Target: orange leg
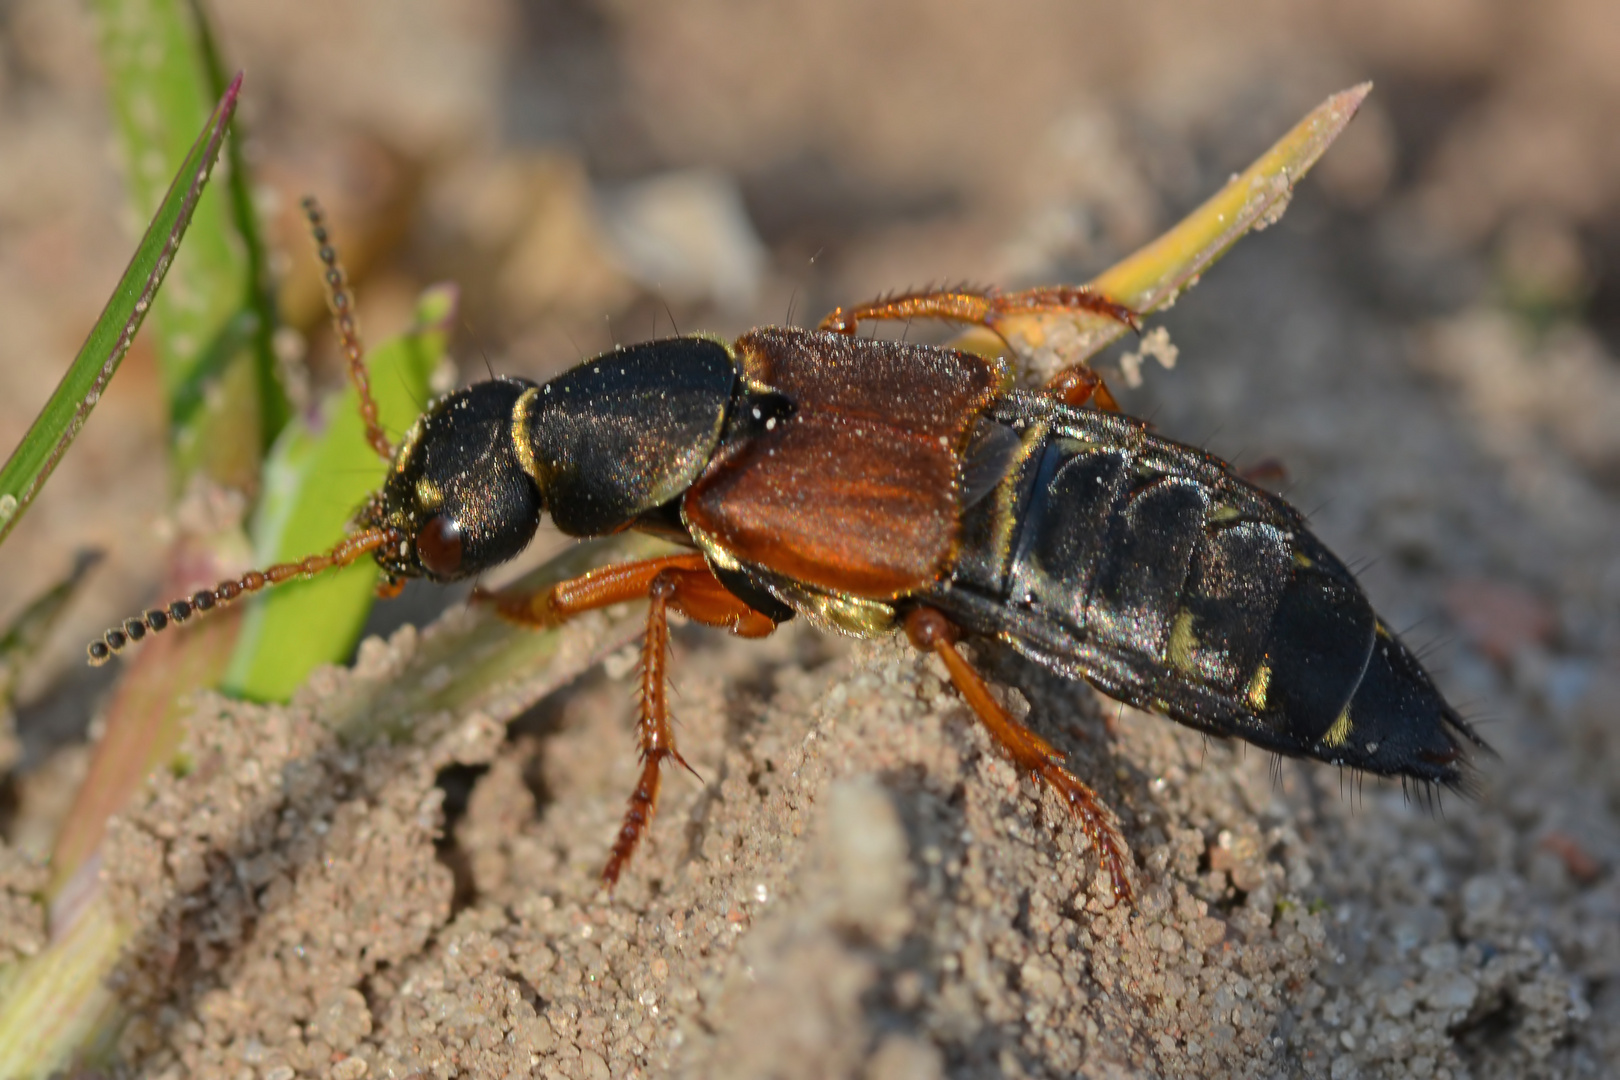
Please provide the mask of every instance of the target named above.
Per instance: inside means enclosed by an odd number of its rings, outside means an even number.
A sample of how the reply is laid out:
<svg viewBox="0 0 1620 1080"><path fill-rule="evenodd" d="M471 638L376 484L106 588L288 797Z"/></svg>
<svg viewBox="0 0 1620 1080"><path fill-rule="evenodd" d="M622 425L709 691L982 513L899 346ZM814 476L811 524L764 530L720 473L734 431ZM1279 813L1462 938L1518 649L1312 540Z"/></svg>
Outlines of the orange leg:
<svg viewBox="0 0 1620 1080"><path fill-rule="evenodd" d="M610 887L615 884L655 814L661 779L661 766L667 758L697 774L677 750L667 706L668 611L675 610L704 625L720 627L743 637L765 637L775 629L775 623L734 596L712 575L700 554L688 554L610 566L560 583L545 592L529 595L478 594L493 601L501 616L525 625L550 628L579 613L645 597L650 601L643 644L641 698L638 734L642 771L627 806L624 819L601 877Z"/></svg>
<svg viewBox="0 0 1620 1080"><path fill-rule="evenodd" d="M961 631L942 614L932 608L918 607L905 617L905 629L915 647L936 653L945 664L953 682L992 737L1020 770L1053 789L1066 803L1097 850L1103 866L1108 870L1116 901L1130 901L1132 893L1124 845L1110 814L1095 792L1065 768L1063 756L1045 740L1010 716L991 694L986 683L955 647Z"/></svg>
<svg viewBox="0 0 1620 1080"><path fill-rule="evenodd" d="M669 601L672 608L690 619L703 625L723 629L743 638L763 638L772 633L777 626L769 617L751 608L728 590L705 566L698 568L669 568L661 572L652 584L656 587L659 580L667 578L673 582L675 590Z"/></svg>
<svg viewBox="0 0 1620 1080"><path fill-rule="evenodd" d="M890 296L848 310L837 308L822 320L819 329L853 334L862 320L891 321L924 318L979 325L996 332L1004 316L1026 314L1059 314L1082 311L1105 315L1140 332L1140 321L1133 311L1084 286L1053 286L1008 293L991 290L930 290ZM1063 369L1046 385L1046 393L1072 408L1088 405L1110 411L1120 411L1117 403L1099 375L1082 362Z"/></svg>
<svg viewBox="0 0 1620 1080"><path fill-rule="evenodd" d="M1237 471L1239 477L1248 483L1274 492L1287 485L1288 473L1286 467L1280 460L1273 458L1266 458Z"/></svg>
<svg viewBox="0 0 1620 1080"><path fill-rule="evenodd" d="M552 628L578 614L647 597L652 580L664 569L707 570L702 554L692 553L611 565L559 583L547 590L535 593L514 593L475 591L473 600L493 603L498 613L508 621L535 628Z"/></svg>
<svg viewBox="0 0 1620 1080"><path fill-rule="evenodd" d="M822 320L819 329L854 334L861 320L896 321L924 318L956 323L979 325L995 331L1003 316L1026 314L1061 314L1066 312L1087 311L1115 319L1136 330L1140 330L1140 322L1135 312L1086 287L1074 286L1049 286L1008 293L996 290L954 289L926 289L919 292L893 295L848 309L837 308Z"/></svg>
<svg viewBox="0 0 1620 1080"><path fill-rule="evenodd" d="M1111 412L1120 412L1119 405L1108 389L1101 376L1084 363L1064 367L1049 381L1044 389L1046 394L1071 407L1089 406Z"/></svg>

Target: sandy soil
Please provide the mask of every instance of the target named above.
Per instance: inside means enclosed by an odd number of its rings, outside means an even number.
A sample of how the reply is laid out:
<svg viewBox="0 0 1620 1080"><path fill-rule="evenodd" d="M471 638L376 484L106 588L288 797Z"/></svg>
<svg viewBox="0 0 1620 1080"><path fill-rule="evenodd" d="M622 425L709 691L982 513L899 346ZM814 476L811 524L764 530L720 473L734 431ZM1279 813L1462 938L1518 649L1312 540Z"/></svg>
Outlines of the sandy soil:
<svg viewBox="0 0 1620 1080"><path fill-rule="evenodd" d="M344 3L323 4L324 26L245 2L218 3L227 47L250 72L246 114L272 209L312 187L364 237L363 317L374 339L399 326L420 285L450 275L464 282L475 339L457 354L538 375L670 321L727 332L927 280L1078 281L1171 222L1329 92L1371 76L1379 90L1277 227L1247 240L1164 319L1181 359L1114 382L1128 410L1241 463L1277 458L1321 536L1355 564L1385 619L1431 647L1441 683L1498 748L1477 801L1412 804L1399 788L1209 740L998 655L983 656L1029 719L1114 806L1138 864L1139 903L1111 910L1084 839L992 750L938 669L892 642L853 645L792 626L763 644L682 630L674 654L681 747L703 779L671 774L652 836L611 899L595 883L634 776L626 613L580 624L532 675L447 708L421 702L487 625L476 610L365 645L355 670L325 672L283 710L203 698L195 705L188 776L162 778L118 824L104 854L109 888L144 931L118 978L138 1014L121 1041L122 1071L141 1076L981 1077L1104 1076L1518 1077L1620 1075L1620 162L1609 135L1620 100L1620 20L1604 1L1324 5L1018 4L995 18L961 4L689 5ZM77 667L83 641L149 597L170 534L152 358L137 351L47 495L0 553L0 616L94 543L112 554L24 691L0 868L0 957L38 945L37 872L15 853L42 850L83 759L86 727L108 682ZM122 265L121 202L82 15L40 0L0 6L0 445L10 445L44 397ZM710 245L672 239L673 262L628 249L623 235L648 232L646 179L692 168L712 203L681 203ZM395 744L331 734L358 715L387 715L408 733ZM287 229L285 271L304 250Z"/></svg>

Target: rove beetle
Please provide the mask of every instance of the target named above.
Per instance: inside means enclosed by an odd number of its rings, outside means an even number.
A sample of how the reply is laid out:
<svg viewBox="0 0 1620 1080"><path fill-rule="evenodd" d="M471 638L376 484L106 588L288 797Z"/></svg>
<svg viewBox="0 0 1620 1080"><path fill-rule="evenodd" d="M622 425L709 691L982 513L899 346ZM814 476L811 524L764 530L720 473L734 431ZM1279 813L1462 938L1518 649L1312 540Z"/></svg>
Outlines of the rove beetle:
<svg viewBox="0 0 1620 1080"><path fill-rule="evenodd" d="M980 721L1021 771L1052 787L1069 806L1108 870L1116 900L1132 896L1126 850L1110 812L1045 740L1011 717L956 646L964 634L997 639L1056 672L1215 736L1235 736L1274 752L1459 789L1468 786L1466 748L1486 745L1440 694L1413 654L1374 612L1350 571L1313 536L1299 512L1205 452L1153 434L1144 422L1121 414L1098 374L1077 363L1037 393L1015 388L1006 365L945 347L855 337L859 322L928 318L995 328L1007 314L1089 310L1138 326L1134 313L1083 287L1020 291L924 290L832 312L817 328L759 327L730 342L688 335L611 350L544 383L496 377L435 400L394 449L378 425L344 277L316 203L305 202L371 446L392 463L384 484L358 512L354 534L324 554L254 572L133 618L89 647L94 664L143 636L260 588L374 555L389 595L408 577L450 582L474 576L521 553L546 511L563 533L586 538L634 528L675 540L689 552L602 568L534 595L476 594L514 622L546 628L588 610L647 597L639 736L643 769L602 877L614 884L655 813L663 762L686 764L676 747L665 692L669 610L744 637L762 637L798 613L820 626L863 637L903 630L915 647L936 653Z"/></svg>

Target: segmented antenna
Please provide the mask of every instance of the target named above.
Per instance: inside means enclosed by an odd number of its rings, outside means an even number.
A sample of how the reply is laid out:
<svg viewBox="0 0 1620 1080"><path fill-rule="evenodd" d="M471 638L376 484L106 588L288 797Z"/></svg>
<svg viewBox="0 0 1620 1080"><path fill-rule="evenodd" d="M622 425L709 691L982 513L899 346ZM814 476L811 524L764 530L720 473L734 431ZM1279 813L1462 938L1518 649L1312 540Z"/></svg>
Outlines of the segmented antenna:
<svg viewBox="0 0 1620 1080"><path fill-rule="evenodd" d="M238 579L225 581L211 589L200 590L188 598L177 599L162 609L152 609L139 616L126 619L121 627L107 630L103 638L88 645L89 664L99 667L130 643L142 640L148 632L159 633L172 624L184 623L194 615L201 615L250 593L297 578L311 577L327 570L348 565L364 554L381 547L395 545L403 539L397 529L385 527L370 529L347 538L323 554L309 556L296 563L277 564L263 570L250 571Z"/></svg>
<svg viewBox="0 0 1620 1080"><path fill-rule="evenodd" d="M324 277L326 292L335 330L348 365L349 376L359 395L361 416L365 426L368 443L383 460L391 461L395 451L381 427L377 405L371 393L368 373L364 363L364 352L354 316L352 299L348 291L346 275L339 261L335 247L331 244L322 209L313 196L306 196L302 202L318 251L318 255L325 268Z"/></svg>

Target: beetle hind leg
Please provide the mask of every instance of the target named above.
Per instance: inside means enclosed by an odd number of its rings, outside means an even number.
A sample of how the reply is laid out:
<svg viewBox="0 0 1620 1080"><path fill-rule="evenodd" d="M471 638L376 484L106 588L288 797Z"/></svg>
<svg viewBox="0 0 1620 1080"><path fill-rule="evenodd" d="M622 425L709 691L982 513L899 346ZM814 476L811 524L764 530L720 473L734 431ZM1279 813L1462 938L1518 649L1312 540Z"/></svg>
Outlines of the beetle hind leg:
<svg viewBox="0 0 1620 1080"><path fill-rule="evenodd" d="M991 289L929 289L892 295L847 309L837 307L820 322L819 329L854 335L861 321L901 321L926 318L954 323L981 326L999 334L1000 321L1009 316L1087 312L1111 318L1140 333L1141 321L1134 311L1085 286L1048 286L1007 293ZM1062 403L1074 407L1088 406L1116 413L1120 408L1099 374L1082 362L1061 369L1045 387L1045 393Z"/></svg>
<svg viewBox="0 0 1620 1080"><path fill-rule="evenodd" d="M849 309L836 308L820 322L818 329L853 334L861 321L901 321L926 318L948 322L982 326L993 331L1005 316L1027 314L1060 314L1084 311L1114 319L1138 331L1141 321L1134 311L1085 286L1045 286L1014 292L975 288L931 289L890 295Z"/></svg>
<svg viewBox="0 0 1620 1080"><path fill-rule="evenodd" d="M1064 767L1064 756L1038 735L1012 717L990 693L985 681L955 647L961 631L939 611L920 606L906 616L904 629L915 647L937 654L945 664L954 685L970 705L990 735L1020 770L1054 790L1064 801L1096 849L1103 867L1108 871L1115 900L1129 902L1133 894L1125 845L1111 814L1097 793Z"/></svg>

